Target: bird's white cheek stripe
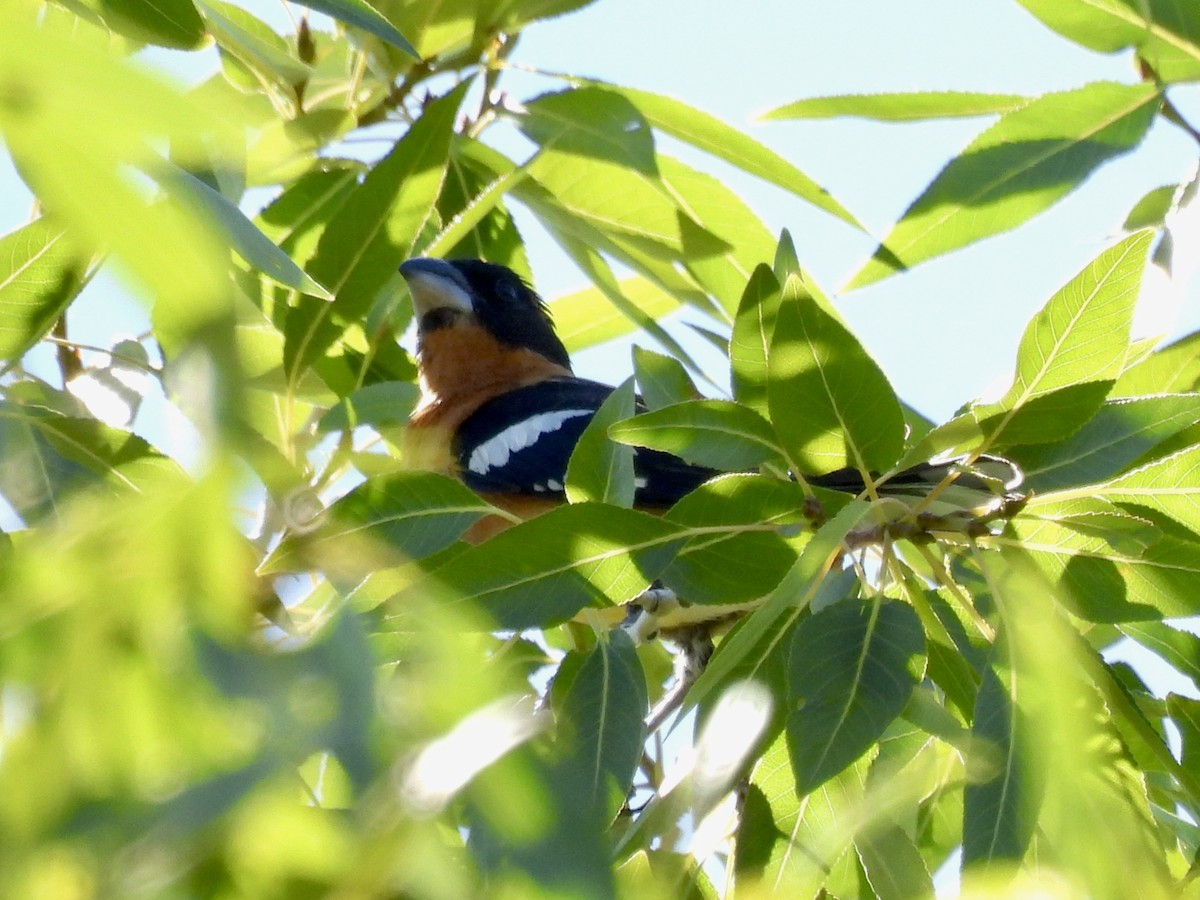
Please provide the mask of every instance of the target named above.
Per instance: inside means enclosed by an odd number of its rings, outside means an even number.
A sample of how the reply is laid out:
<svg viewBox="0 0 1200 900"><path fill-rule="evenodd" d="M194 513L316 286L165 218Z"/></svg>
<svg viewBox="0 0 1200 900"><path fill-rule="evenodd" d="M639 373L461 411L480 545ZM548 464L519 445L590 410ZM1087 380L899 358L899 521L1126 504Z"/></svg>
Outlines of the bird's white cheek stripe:
<svg viewBox="0 0 1200 900"><path fill-rule="evenodd" d="M468 460L469 471L482 476L492 469L507 465L511 455L533 445L544 435L557 431L565 421L576 417L594 414L595 409L569 409L539 414L523 420L507 428L481 444L472 451Z"/></svg>

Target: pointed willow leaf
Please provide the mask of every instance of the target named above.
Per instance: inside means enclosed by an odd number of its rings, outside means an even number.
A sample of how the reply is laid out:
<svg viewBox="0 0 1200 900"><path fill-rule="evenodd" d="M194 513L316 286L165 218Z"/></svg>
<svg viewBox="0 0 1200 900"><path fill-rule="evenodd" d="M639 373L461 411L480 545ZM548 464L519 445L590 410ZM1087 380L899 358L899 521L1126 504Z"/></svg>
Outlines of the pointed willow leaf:
<svg viewBox="0 0 1200 900"><path fill-rule="evenodd" d="M379 10L365 0L296 0L299 4L326 14L339 21L362 29L415 58L420 58L416 51L408 41Z"/></svg>
<svg viewBox="0 0 1200 900"><path fill-rule="evenodd" d="M1200 532L1200 445L1194 445L1132 471L1096 488L1092 493L1118 503L1130 503L1148 507L1166 514L1194 532Z"/></svg>
<svg viewBox="0 0 1200 900"><path fill-rule="evenodd" d="M408 590L421 593L444 592L448 602L471 598L492 616L497 627L507 629L541 628L567 620L588 604L620 604L640 594L669 562L685 539L678 527L648 514L604 505L585 503L559 508L510 529L459 554ZM403 607L406 590L392 599L393 605Z"/></svg>
<svg viewBox="0 0 1200 900"><path fill-rule="evenodd" d="M1135 48L1139 57L1149 63L1157 76L1167 82L1200 80L1200 13L1194 5L1173 0L1018 0L1029 12L1063 36L1094 50L1112 52L1129 47Z"/></svg>
<svg viewBox="0 0 1200 900"><path fill-rule="evenodd" d="M609 426L631 416L635 408L635 396L632 377L617 387L604 401L589 422L571 454L566 474L565 491L571 503L590 501L603 502L625 507L632 507L635 489L632 448L615 443L608 438Z"/></svg>
<svg viewBox="0 0 1200 900"><path fill-rule="evenodd" d="M665 585L693 604L730 604L763 597L775 589L796 560L796 551L771 527L803 521L804 494L796 482L754 475L732 475L713 479L682 499L667 514L667 519L683 526L713 528L713 532L691 538L660 576Z"/></svg>
<svg viewBox="0 0 1200 900"><path fill-rule="evenodd" d="M329 160L325 167L309 172L290 185L273 201L264 208L255 221L259 229L275 244L293 259L302 264L308 261L315 250L322 231L356 186L363 167L361 163L339 160Z"/></svg>
<svg viewBox="0 0 1200 900"><path fill-rule="evenodd" d="M763 115L762 119L818 119L849 116L892 122L976 116L1010 112L1027 104L1030 98L1018 95L952 91L908 93L885 93L865 95L843 95L803 99L775 109Z"/></svg>
<svg viewBox="0 0 1200 900"><path fill-rule="evenodd" d="M771 658L775 647L796 620L820 594L828 583L838 584L838 576L831 571L843 552L842 543L848 533L859 524L869 507L861 501L852 501L821 527L804 548L796 562L763 603L720 647L687 696L688 705L699 705L714 694L715 688L726 683L733 671L742 669L744 660L753 652L754 663L744 676L753 680L762 661Z"/></svg>
<svg viewBox="0 0 1200 900"><path fill-rule="evenodd" d="M644 718L648 703L646 682L636 648L624 631L617 629L599 639L573 679L560 711L560 727L566 727L572 736L573 758L586 775L587 790L574 800L597 809L600 816L611 821L624 803L641 757L645 736Z"/></svg>
<svg viewBox="0 0 1200 900"><path fill-rule="evenodd" d="M581 87L542 95L526 103L518 124L528 138L541 146L552 146L560 151L598 159L650 175L657 173L653 136L645 119L635 106L618 93L594 87Z"/></svg>
<svg viewBox="0 0 1200 900"><path fill-rule="evenodd" d="M846 768L870 748L905 707L924 667L924 634L919 620L910 606L897 602L867 603L848 599L822 610L800 624L793 638L788 686L794 702L786 727L797 792L805 795Z"/></svg>
<svg viewBox="0 0 1200 900"><path fill-rule="evenodd" d="M1074 91L1047 94L1010 113L978 137L938 175L902 217L868 263L851 280L847 288L862 287L928 259L1013 228L1048 208L1084 181L1097 166L1134 148L1142 139L1154 118L1161 97L1153 84L1125 85L1096 82Z"/></svg>
<svg viewBox="0 0 1200 900"><path fill-rule="evenodd" d="M1143 195L1130 211L1122 225L1123 230L1130 232L1149 227L1161 227L1174 205L1173 200L1179 189L1178 185L1165 185L1154 189Z"/></svg>
<svg viewBox="0 0 1200 900"><path fill-rule="evenodd" d="M290 52L284 39L265 23L247 11L220 0L200 0L199 4L220 47L245 64L273 76L284 85L290 86L301 83L312 76L313 69Z"/></svg>
<svg viewBox="0 0 1200 900"><path fill-rule="evenodd" d="M1008 689L990 666L984 669L973 715L971 753L968 764L971 777L964 790L963 825L963 869L1002 860L1020 861L1031 839L1033 802L1030 797L1029 773L1019 751L1023 724L1010 698Z"/></svg>
<svg viewBox="0 0 1200 900"><path fill-rule="evenodd" d="M119 496L140 493L149 485L163 480L183 482L183 474L174 461L164 456L135 434L106 426L97 420L64 416L42 406L25 406L9 402L0 402L0 446L5 447L0 463L0 491L11 507L30 525L58 513L58 505L74 491L91 486L100 486Z"/></svg>
<svg viewBox="0 0 1200 900"><path fill-rule="evenodd" d="M87 260L71 242L63 230L42 217L0 238L0 360L17 359L49 331L82 286Z"/></svg>
<svg viewBox="0 0 1200 900"><path fill-rule="evenodd" d="M1193 588L1200 577L1200 544L1163 534L1142 547L1136 532L1128 543L1110 528L1098 532L1074 521L1061 522L1030 517L1014 520L1015 533L1041 570L1059 587L1059 596L1074 604L1073 612L1094 622L1121 622L1159 619L1169 616L1191 616L1200 612L1200 599Z"/></svg>
<svg viewBox="0 0 1200 900"><path fill-rule="evenodd" d="M363 387L349 395L334 406L318 421L317 432L343 431L366 425L372 426L400 425L406 422L419 397L419 387L409 382L380 382Z"/></svg>
<svg viewBox="0 0 1200 900"><path fill-rule="evenodd" d="M434 554L453 544L475 521L492 511L492 507L455 479L429 472L403 472L367 480L331 505L326 513L330 520L313 535L299 535L285 539L263 565L264 572L294 570L307 559L326 560L350 556L358 549L369 552L369 542L377 542L395 549L410 559L420 559Z"/></svg>
<svg viewBox="0 0 1200 900"><path fill-rule="evenodd" d="M855 839L855 847L868 882L878 900L908 900L915 897L934 897L933 883L928 869L914 840L899 825L882 825L867 831Z"/></svg>
<svg viewBox="0 0 1200 900"><path fill-rule="evenodd" d="M248 264L277 283L303 293L329 300L333 295L297 266L295 262L260 231L235 204L201 180L185 170L180 169L176 171L178 193L188 199L198 214L208 217L240 257Z"/></svg>
<svg viewBox="0 0 1200 900"><path fill-rule="evenodd" d="M556 203L572 215L605 234L620 235L636 243L639 248L663 260L680 260L699 243L704 253L720 252L725 245L694 222L686 245L682 223L687 218L667 194L656 176L607 161L562 150L554 145L542 150L529 165L530 177L551 194ZM521 199L530 190L527 183L513 194Z"/></svg>
<svg viewBox="0 0 1200 900"><path fill-rule="evenodd" d="M1200 332L1194 332L1152 353L1122 373L1112 391L1113 396L1138 396L1163 392L1170 393L1196 391L1200 384Z"/></svg>
<svg viewBox="0 0 1200 900"><path fill-rule="evenodd" d="M771 255L775 247L774 238L762 221L736 194L715 177L698 171L670 157L659 156L660 176L665 188L689 217L704 228L706 233L694 238L686 220L682 231L685 242L687 268L730 314L735 311L744 287L755 267ZM725 242L727 248L713 253L711 234Z"/></svg>
<svg viewBox="0 0 1200 900"><path fill-rule="evenodd" d="M885 471L898 459L904 443L904 414L891 386L877 364L848 330L810 295L799 294L782 302L774 327L768 365L768 403L772 421L788 456L802 471L820 473L850 465L865 471Z"/></svg>
<svg viewBox="0 0 1200 900"><path fill-rule="evenodd" d="M795 166L750 136L711 115L673 98L633 88L621 87L615 89L632 101L655 128L724 160L749 173L790 191L798 197L858 228L863 228L857 219L823 188Z"/></svg>
<svg viewBox="0 0 1200 900"><path fill-rule="evenodd" d="M1129 345L1129 334L1151 236L1145 230L1127 238L1102 253L1053 296L1029 324L1019 345L1016 378L1001 401L972 407L972 414L991 443L1001 439L1005 444L1049 442L1068 436L1094 415L1115 378L1120 374Z"/></svg>
<svg viewBox="0 0 1200 900"><path fill-rule="evenodd" d="M1188 631L1174 628L1164 623L1147 621L1126 623L1119 626L1122 632L1162 659L1192 681L1193 685L1200 689L1200 637Z"/></svg>
<svg viewBox="0 0 1200 900"><path fill-rule="evenodd" d="M715 400L691 400L638 415L612 426L608 433L615 441L672 453L693 464L729 471L749 469L765 461L779 459L781 454L770 424L754 411L731 401Z"/></svg>
<svg viewBox="0 0 1200 900"><path fill-rule="evenodd" d="M189 50L199 48L207 35L204 23L192 0L103 0L101 7L105 21L117 31L138 40L174 49Z"/></svg>
<svg viewBox="0 0 1200 900"><path fill-rule="evenodd" d="M1200 422L1200 394L1164 394L1155 396L1120 399L1105 403L1091 420L1065 441L1031 447L1028 453L1017 451L1012 457L1020 462L1025 473L1024 487L1041 492L1103 481L1116 475L1160 443L1183 429Z"/></svg>
<svg viewBox="0 0 1200 900"><path fill-rule="evenodd" d="M434 211L434 204L445 178L450 138L457 112L469 82L464 83L426 107L422 115L384 159L377 163L334 215L322 234L316 252L308 267L310 274L335 294L333 305L303 303L289 316L286 360L290 371L296 374L324 352L341 331L330 323L335 312L344 322L361 317L404 259L411 256L415 243Z"/></svg>
<svg viewBox="0 0 1200 900"><path fill-rule="evenodd" d="M607 295L598 287L590 287L555 299L549 305L558 333L568 350L574 352L632 332L638 326L631 318L604 301ZM679 307L680 301L643 277L636 277L620 280L618 289L631 305L649 318L661 318Z"/></svg>
<svg viewBox="0 0 1200 900"><path fill-rule="evenodd" d="M683 365L677 359L634 345L632 352L635 375L641 396L647 408L653 411L673 404L701 398L699 393Z"/></svg>
<svg viewBox="0 0 1200 900"><path fill-rule="evenodd" d="M818 897L840 858L847 858L865 794L865 764L854 765L806 796L798 793L782 735L763 755L752 772L744 810L738 826L734 863L738 884L762 888L765 894L799 897Z"/></svg>
<svg viewBox="0 0 1200 900"><path fill-rule="evenodd" d="M731 381L735 399L762 414L768 414L768 375L771 346L782 295L779 282L768 266L764 262L756 268L748 282L742 295L735 320L730 343Z"/></svg>
<svg viewBox="0 0 1200 900"><path fill-rule="evenodd" d="M1200 777L1200 701L1172 693L1167 696L1167 711L1172 721L1179 730L1182 740L1181 761L1183 766Z"/></svg>

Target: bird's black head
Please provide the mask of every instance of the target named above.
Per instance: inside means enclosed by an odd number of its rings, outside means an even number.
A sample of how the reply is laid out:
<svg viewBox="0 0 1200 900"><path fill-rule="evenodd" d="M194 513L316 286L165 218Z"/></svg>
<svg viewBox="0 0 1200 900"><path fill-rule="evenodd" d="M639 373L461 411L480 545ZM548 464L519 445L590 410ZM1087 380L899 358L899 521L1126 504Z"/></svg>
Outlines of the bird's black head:
<svg viewBox="0 0 1200 900"><path fill-rule="evenodd" d="M546 305L531 287L507 267L474 259L445 260L429 258L414 258L403 263L399 270L410 288L420 332L425 333L453 325L463 317L471 318L504 345L531 350L569 369L569 355L556 334Z"/></svg>

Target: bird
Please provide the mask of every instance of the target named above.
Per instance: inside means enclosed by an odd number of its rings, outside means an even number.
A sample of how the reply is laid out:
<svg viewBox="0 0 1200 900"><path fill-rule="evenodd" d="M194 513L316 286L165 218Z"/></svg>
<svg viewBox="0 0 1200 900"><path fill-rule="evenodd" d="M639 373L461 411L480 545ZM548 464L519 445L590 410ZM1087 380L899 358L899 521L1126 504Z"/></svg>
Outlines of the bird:
<svg viewBox="0 0 1200 900"><path fill-rule="evenodd" d="M614 387L575 375L568 351L556 333L549 307L528 283L506 266L481 260L416 257L399 265L412 297L417 334L417 361L420 397L406 428L401 450L406 466L453 475L494 505L521 521L565 503L566 468L577 441ZM924 462L872 484L880 495L921 497L948 480L987 498L1012 500L1023 475L1015 464L998 456ZM721 471L689 463L669 453L640 447L634 449L635 508L661 513ZM848 467L825 473L801 473L807 484L858 496L868 489L862 472ZM475 544L510 526L511 519L494 515L478 522L464 537Z"/></svg>

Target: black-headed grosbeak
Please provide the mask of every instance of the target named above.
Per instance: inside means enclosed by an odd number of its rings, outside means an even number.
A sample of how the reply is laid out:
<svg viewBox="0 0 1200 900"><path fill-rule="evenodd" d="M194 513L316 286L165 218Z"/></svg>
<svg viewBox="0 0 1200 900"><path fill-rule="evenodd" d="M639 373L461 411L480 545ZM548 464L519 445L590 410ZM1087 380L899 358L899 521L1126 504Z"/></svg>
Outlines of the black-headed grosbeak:
<svg viewBox="0 0 1200 900"><path fill-rule="evenodd" d="M410 419L403 450L408 465L454 475L497 506L526 519L563 502L565 474L572 451L591 418L614 388L573 375L569 354L555 332L548 308L528 284L506 267L472 259L415 258L399 267L412 295L418 330L418 363L422 398ZM956 466L958 483L1000 498L1020 481L1020 471L1006 460L987 456L965 471L958 461L922 464L894 475L875 487L882 493L918 495L943 481ZM663 511L718 472L652 449L638 448L634 452L635 507ZM867 488L859 471L850 468L804 478L811 485L857 494ZM479 523L466 537L475 543L508 524L496 516Z"/></svg>

